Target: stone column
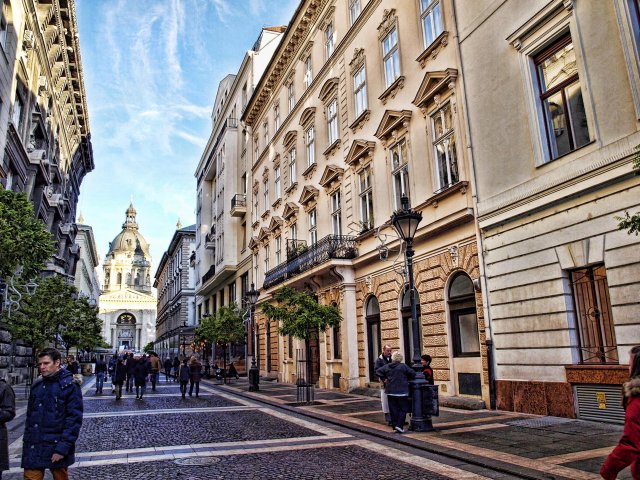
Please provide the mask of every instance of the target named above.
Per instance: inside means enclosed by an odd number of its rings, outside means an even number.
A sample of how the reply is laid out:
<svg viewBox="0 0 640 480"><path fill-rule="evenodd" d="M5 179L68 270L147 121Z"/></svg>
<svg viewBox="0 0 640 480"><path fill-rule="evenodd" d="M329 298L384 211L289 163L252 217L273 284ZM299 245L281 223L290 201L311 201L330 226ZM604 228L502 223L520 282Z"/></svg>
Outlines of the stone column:
<svg viewBox="0 0 640 480"><path fill-rule="evenodd" d="M342 337L343 355L343 366L346 359L346 369L348 390L358 387L360 382L359 378L358 355L357 328L357 315L355 273L352 267L336 267L336 271L342 278L340 307L344 328Z"/></svg>

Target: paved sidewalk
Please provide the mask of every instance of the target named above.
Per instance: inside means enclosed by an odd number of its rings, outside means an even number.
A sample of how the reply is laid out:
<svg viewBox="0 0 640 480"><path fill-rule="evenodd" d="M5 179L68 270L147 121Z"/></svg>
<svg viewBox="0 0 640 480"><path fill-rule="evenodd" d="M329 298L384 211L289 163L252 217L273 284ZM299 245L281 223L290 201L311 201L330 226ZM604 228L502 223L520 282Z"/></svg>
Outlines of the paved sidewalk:
<svg viewBox="0 0 640 480"><path fill-rule="evenodd" d="M464 461L474 460L478 464L491 467L527 478L567 479L582 480L601 478L597 473L605 458L617 443L622 433L623 426L554 417L539 416L502 411L482 410L473 411L441 408L440 416L432 418L436 432L410 432L403 435L394 435L397 441L438 453L447 454ZM226 385L205 381L221 388L240 393L249 398L258 399L337 424L388 437L393 435L384 420L379 399L361 395L347 394L333 390L316 389L314 405L301 405L296 403L296 385L261 380L259 392L248 392L248 383L245 377ZM619 479L631 479L628 468L620 475Z"/></svg>

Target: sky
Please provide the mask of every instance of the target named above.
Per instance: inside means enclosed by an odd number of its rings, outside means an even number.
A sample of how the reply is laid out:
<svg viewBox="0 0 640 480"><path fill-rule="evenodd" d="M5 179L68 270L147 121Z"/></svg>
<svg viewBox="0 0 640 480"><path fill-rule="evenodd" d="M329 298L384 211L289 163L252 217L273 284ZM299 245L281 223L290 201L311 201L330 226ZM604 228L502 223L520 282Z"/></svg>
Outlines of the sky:
<svg viewBox="0 0 640 480"><path fill-rule="evenodd" d="M130 201L134 204L141 233L150 244L154 272L175 231L178 218L185 227L195 223L196 188L194 173L211 131L211 114L218 84L228 73L236 73L246 52L257 39L262 27L288 24L299 0L76 0L80 46L95 167L85 178L81 186L78 207L78 217L82 214L85 224L92 226L101 263L108 250L109 243L120 231Z"/></svg>

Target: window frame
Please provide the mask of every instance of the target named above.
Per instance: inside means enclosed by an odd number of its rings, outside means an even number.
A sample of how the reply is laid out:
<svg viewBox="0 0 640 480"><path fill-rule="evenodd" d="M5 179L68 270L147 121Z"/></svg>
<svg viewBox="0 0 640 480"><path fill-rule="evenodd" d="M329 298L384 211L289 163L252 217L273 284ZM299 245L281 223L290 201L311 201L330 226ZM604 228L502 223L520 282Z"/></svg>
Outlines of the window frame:
<svg viewBox="0 0 640 480"><path fill-rule="evenodd" d="M444 24L442 12L442 4L441 0L419 0L420 8L420 21L423 39L423 45L425 49L432 45L435 40L441 35L444 30ZM427 37L427 32L425 22L429 18L433 34L433 38L429 41ZM439 31L435 23L432 13L437 9L439 10Z"/></svg>
<svg viewBox="0 0 640 480"><path fill-rule="evenodd" d="M335 51L335 31L333 19L327 23L327 24L324 30L325 48L326 61L330 58Z"/></svg>
<svg viewBox="0 0 640 480"><path fill-rule="evenodd" d="M394 25L381 40L382 52L382 64L385 82L385 88L389 88L402 74L402 70L400 60L400 52L397 25ZM390 80L388 73L387 63L390 59L394 76ZM386 40L393 35L396 41L391 45L389 47L387 52Z"/></svg>
<svg viewBox="0 0 640 480"><path fill-rule="evenodd" d="M295 108L296 103L295 94L295 86L293 80L288 83L287 88L287 95L288 113L291 113Z"/></svg>
<svg viewBox="0 0 640 480"><path fill-rule="evenodd" d="M348 7L349 13L350 25L352 25L356 22L360 15L362 10L361 5L361 0L349 0ZM357 10L357 12L354 11ZM355 9L353 8L356 7Z"/></svg>
<svg viewBox="0 0 640 480"><path fill-rule="evenodd" d="M292 186L297 180L297 155L296 148L294 145L289 151L289 156L288 154L289 160L288 166L289 176L289 186Z"/></svg>
<svg viewBox="0 0 640 480"><path fill-rule="evenodd" d="M409 171L408 146L407 139L403 137L391 146L389 148L392 183L393 183L394 211L401 208L401 198L404 193L411 201L411 193ZM404 155L402 147L400 150L402 162L399 163L398 166L394 166L394 158L393 158L395 149L403 145L404 145ZM397 190L397 178L399 178L403 191L399 192Z"/></svg>
<svg viewBox="0 0 640 480"><path fill-rule="evenodd" d="M331 145L337 141L340 137L339 133L338 116L338 103L337 98L333 98L328 104L326 108L327 126L328 141L328 145Z"/></svg>
<svg viewBox="0 0 640 480"><path fill-rule="evenodd" d="M279 104L275 104L273 108L274 112L274 131L276 132L280 129L281 125L280 111L280 107Z"/></svg>
<svg viewBox="0 0 640 480"><path fill-rule="evenodd" d="M281 262L282 239L281 235L278 235L274 237L275 247L275 252L276 266L281 264Z"/></svg>
<svg viewBox="0 0 640 480"><path fill-rule="evenodd" d="M263 190L264 206L263 213L266 213L268 210L270 205L269 196L269 182L268 177L265 177L263 181Z"/></svg>
<svg viewBox="0 0 640 480"><path fill-rule="evenodd" d="M304 136L306 158L307 162L307 167L310 167L316 163L315 152L315 126L311 124L305 131L305 138Z"/></svg>
<svg viewBox="0 0 640 480"><path fill-rule="evenodd" d="M356 69L353 75L352 74L354 93L354 108L355 118L361 117L359 116L368 110L367 86L366 81L366 66L363 62L362 65ZM358 83L357 79L362 72L362 81ZM362 102L358 102L360 98ZM360 109L357 107L361 105Z"/></svg>
<svg viewBox="0 0 640 480"><path fill-rule="evenodd" d="M358 172L358 184L360 203L360 218L363 229L365 228L365 224L370 230L374 225L374 212L372 170L369 164ZM366 175L365 179L369 179L364 183L364 189L363 186L363 175ZM366 207L366 215L363 207Z"/></svg>
<svg viewBox="0 0 640 480"><path fill-rule="evenodd" d="M308 213L308 218L309 242L310 246L317 244L318 239L317 224L317 208L312 208Z"/></svg>
<svg viewBox="0 0 640 480"><path fill-rule="evenodd" d="M303 81L305 89L309 88L313 81L313 70L312 57L310 52L304 60L304 74Z"/></svg>
<svg viewBox="0 0 640 480"><path fill-rule="evenodd" d="M446 101L429 115L431 120L432 138L432 142L437 185L436 192L444 190L460 181L460 174L458 162L456 130L455 127L455 118L453 108L450 101ZM446 145L445 152L446 152L447 180L445 184L442 183L443 177L440 167L438 148L439 145ZM443 129L443 133L437 137L436 120L436 116L439 116L443 126L446 126L446 112L447 108L450 112L451 125L449 130ZM453 139L453 151L455 158L456 171L455 179L452 173L452 164L450 156L450 151L451 139Z"/></svg>
<svg viewBox="0 0 640 480"><path fill-rule="evenodd" d="M330 197L331 207L332 226L333 234L337 236L342 236L342 201L340 189L335 190L337 191L332 192Z"/></svg>
<svg viewBox="0 0 640 480"><path fill-rule="evenodd" d="M275 199L277 200L281 199L282 195L281 182L281 167L280 165L276 165L275 167L274 165L274 187Z"/></svg>

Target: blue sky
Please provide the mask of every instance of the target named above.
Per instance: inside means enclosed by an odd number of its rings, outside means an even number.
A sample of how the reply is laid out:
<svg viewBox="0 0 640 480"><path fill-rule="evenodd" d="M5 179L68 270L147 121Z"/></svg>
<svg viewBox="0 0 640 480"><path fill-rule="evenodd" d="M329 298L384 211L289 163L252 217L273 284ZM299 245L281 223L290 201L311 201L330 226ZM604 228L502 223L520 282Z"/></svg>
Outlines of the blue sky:
<svg viewBox="0 0 640 480"><path fill-rule="evenodd" d="M287 25L299 0L76 0L81 53L95 164L95 170L86 176L81 188L78 208L87 224L93 227L101 262L108 249L108 244L120 230L125 218L125 211L132 199L137 212L141 233L151 245L154 271L174 232L178 217L185 226L195 223L195 170L211 130L211 113L218 83L225 75L236 72L246 51L253 45L263 26Z"/></svg>

